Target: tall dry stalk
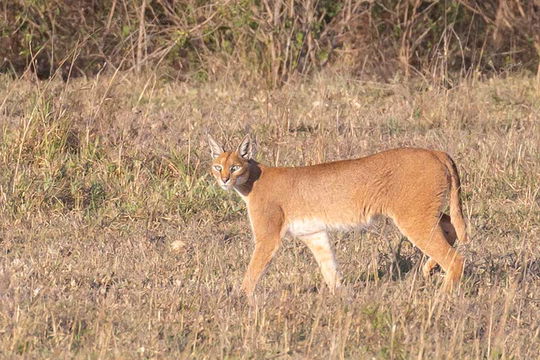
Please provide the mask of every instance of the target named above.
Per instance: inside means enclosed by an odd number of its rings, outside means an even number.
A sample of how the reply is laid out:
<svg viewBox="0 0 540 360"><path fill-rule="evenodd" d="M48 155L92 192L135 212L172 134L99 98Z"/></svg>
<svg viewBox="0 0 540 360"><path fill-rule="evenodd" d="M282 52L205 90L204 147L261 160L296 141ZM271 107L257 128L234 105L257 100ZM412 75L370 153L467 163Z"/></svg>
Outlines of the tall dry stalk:
<svg viewBox="0 0 540 360"><path fill-rule="evenodd" d="M140 7L139 22L139 26L137 46L136 69L137 73L140 73L141 69L141 66L143 58L143 53L146 49L145 42L146 37L145 28L146 30L145 22L146 0L142 0Z"/></svg>

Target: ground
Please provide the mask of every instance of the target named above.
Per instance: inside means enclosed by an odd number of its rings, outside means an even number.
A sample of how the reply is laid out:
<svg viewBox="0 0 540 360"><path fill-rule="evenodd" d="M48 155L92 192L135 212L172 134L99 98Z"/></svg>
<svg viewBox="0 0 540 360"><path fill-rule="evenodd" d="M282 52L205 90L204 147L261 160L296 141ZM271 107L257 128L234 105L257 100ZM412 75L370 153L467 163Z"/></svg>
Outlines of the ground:
<svg viewBox="0 0 540 360"><path fill-rule="evenodd" d="M112 74L91 79L15 80L3 74L0 83L0 353L3 358L153 358L406 359L539 359L540 355L540 90L534 78L523 75L467 80L450 89L432 85L429 80L385 84L363 82L328 72L271 91L225 79L209 83L182 83L163 79L154 74ZM298 239L286 239L258 289L254 306L237 292L253 246L245 206L237 194L221 191L209 174L209 150L204 136L208 131L231 148L249 131L257 138L257 159L269 165L301 165L357 157L402 145L444 150L455 159L462 177L464 210L471 232L471 243L457 245L467 262L460 290L448 296L438 292L442 277L439 271L426 281L421 276L422 255L384 218L366 229L331 235L348 293L334 298L326 289L313 257Z"/></svg>

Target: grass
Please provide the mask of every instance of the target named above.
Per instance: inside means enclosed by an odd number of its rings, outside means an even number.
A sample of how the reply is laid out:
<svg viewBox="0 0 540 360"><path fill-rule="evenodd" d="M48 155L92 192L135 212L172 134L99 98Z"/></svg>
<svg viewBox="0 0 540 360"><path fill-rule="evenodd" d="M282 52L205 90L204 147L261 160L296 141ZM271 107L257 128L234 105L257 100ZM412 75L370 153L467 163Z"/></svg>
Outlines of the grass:
<svg viewBox="0 0 540 360"><path fill-rule="evenodd" d="M533 78L521 76L466 82L447 91L422 83L405 85L358 82L329 72L270 91L224 80L203 84L168 82L152 74L137 76L125 73L94 78L35 82L2 76L0 89L0 355L4 358L220 358L493 359L532 359L540 357L540 261L538 254L540 221L540 97ZM468 261L460 292L449 296L439 295L440 273L425 282L419 273L422 256L386 220L366 230L333 234L333 240L349 294L344 297L329 296L313 257L299 241L286 239L260 286L255 307L236 293L253 247L244 205L236 195L221 191L208 174L209 153L204 135L207 130L233 147L249 129L258 138L258 158L267 164L298 165L362 156L395 146L417 146L447 150L457 162L463 179L465 211L472 233L472 243L458 246Z"/></svg>

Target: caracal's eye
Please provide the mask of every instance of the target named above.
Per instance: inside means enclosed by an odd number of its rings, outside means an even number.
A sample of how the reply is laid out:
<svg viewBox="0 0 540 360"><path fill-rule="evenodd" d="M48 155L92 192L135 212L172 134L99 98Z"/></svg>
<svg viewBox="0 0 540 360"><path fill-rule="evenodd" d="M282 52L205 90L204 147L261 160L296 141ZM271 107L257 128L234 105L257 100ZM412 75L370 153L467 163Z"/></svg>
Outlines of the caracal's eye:
<svg viewBox="0 0 540 360"><path fill-rule="evenodd" d="M215 170L219 172L222 170L222 166L220 165L213 165L214 170Z"/></svg>
<svg viewBox="0 0 540 360"><path fill-rule="evenodd" d="M241 166L237 165L235 165L231 167L231 171L233 172L237 172L236 171L240 170Z"/></svg>

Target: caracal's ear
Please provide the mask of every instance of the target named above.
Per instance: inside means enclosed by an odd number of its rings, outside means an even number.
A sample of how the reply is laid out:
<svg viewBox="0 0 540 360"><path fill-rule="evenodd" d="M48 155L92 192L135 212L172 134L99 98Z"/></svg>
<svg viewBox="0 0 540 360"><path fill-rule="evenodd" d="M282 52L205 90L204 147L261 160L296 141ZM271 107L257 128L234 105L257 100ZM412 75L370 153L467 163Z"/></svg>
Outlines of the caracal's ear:
<svg viewBox="0 0 540 360"><path fill-rule="evenodd" d="M212 159L213 158L217 158L220 154L224 152L223 148L208 134L207 136L211 152Z"/></svg>
<svg viewBox="0 0 540 360"><path fill-rule="evenodd" d="M244 137L244 138L239 146L237 150L237 153L243 158L247 160L252 159L255 155L255 142L251 140L251 138L249 134Z"/></svg>

